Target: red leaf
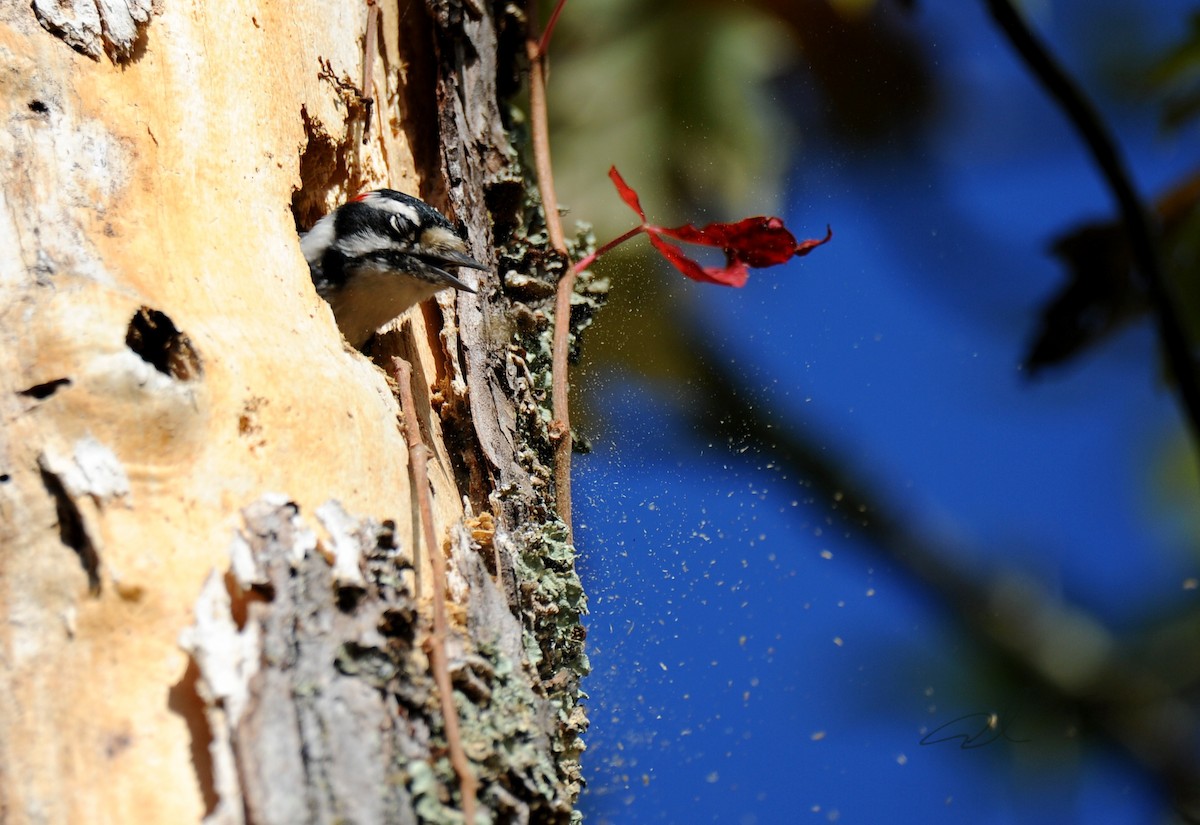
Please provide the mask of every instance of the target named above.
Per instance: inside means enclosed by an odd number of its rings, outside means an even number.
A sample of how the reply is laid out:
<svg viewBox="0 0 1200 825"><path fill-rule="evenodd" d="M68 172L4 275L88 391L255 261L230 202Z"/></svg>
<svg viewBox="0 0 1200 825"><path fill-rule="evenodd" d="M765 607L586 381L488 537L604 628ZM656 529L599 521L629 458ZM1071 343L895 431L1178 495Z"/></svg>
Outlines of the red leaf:
<svg viewBox="0 0 1200 825"><path fill-rule="evenodd" d="M731 257L755 268L762 268L786 262L794 255L797 247L796 239L778 217L750 217L734 223L712 223L700 228L688 224L673 228L662 228L663 234L688 242L721 248Z"/></svg>
<svg viewBox="0 0 1200 825"><path fill-rule="evenodd" d="M622 200L636 212L644 223L646 219L646 215L640 204L637 193L625 183L615 166L610 167L609 176L613 182Z"/></svg>
<svg viewBox="0 0 1200 825"><path fill-rule="evenodd" d="M827 232L825 237L821 239L808 239L799 243L794 252L795 256L804 256L810 253L813 249L830 241L833 236L831 227L827 225Z"/></svg>
<svg viewBox="0 0 1200 825"><path fill-rule="evenodd" d="M614 165L608 173L623 201L638 214L642 221L641 225L595 253L592 259L638 232L645 231L654 246L667 261L686 277L702 282L741 287L747 282L749 268L763 268L784 263L793 257L806 255L816 247L832 239L832 231L828 227L825 238L798 242L780 218L761 216L730 223L711 223L699 228L689 224L671 228L648 225L637 194L623 179ZM725 267L705 267L686 255L681 248L664 240L663 236L689 243L719 248L726 254Z"/></svg>
<svg viewBox="0 0 1200 825"><path fill-rule="evenodd" d="M666 260L685 276L697 281L741 288L747 282L749 274L747 264L728 257L726 267L705 267L688 257L679 247L665 241L653 232L647 232L650 241Z"/></svg>

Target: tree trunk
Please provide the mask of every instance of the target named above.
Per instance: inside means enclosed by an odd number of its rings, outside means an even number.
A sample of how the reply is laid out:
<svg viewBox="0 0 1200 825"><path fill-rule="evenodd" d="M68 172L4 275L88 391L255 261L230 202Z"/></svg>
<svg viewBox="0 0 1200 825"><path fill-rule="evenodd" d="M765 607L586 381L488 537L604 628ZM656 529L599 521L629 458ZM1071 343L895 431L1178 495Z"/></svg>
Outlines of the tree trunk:
<svg viewBox="0 0 1200 825"><path fill-rule="evenodd" d="M480 822L568 822L580 787L584 601L564 527L551 516L543 345L553 284L531 268L545 255L529 245L540 224L501 119L502 96L514 91L515 55L522 22L468 0L379 0L380 34L365 105L361 91L367 3L190 2L37 0L0 7L0 606L0 819L7 822L461 822L461 803L429 661L431 587L395 393L380 365L397 354L411 361L439 541L450 568L450 667L466 753L480 784ZM412 310L374 343L375 364L346 345L310 281L295 232L358 191L383 185L419 195L465 226L474 257L495 267L478 296L460 292ZM580 324L601 296L585 282Z"/></svg>

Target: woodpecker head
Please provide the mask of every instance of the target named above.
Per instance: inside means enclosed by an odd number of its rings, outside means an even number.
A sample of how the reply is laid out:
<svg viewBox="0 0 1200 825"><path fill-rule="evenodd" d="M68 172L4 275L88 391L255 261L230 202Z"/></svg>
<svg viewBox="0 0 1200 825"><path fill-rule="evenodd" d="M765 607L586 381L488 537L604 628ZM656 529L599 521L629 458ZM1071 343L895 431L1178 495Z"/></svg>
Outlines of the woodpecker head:
<svg viewBox="0 0 1200 825"><path fill-rule="evenodd" d="M301 247L318 293L330 303L340 329L353 346L361 347L377 329L413 305L448 287L471 292L476 291L446 269L450 267L487 268L468 255L466 244L445 217L424 202L394 190L385 189L364 193L318 221L301 239Z"/></svg>

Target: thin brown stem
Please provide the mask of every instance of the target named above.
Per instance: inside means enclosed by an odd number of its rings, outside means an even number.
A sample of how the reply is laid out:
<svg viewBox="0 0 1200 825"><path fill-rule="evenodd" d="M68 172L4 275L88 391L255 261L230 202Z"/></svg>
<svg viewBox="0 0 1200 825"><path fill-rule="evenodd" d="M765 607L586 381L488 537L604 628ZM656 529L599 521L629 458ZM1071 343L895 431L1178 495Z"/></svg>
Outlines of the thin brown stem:
<svg viewBox="0 0 1200 825"><path fill-rule="evenodd" d="M467 825L474 825L478 784L463 748L457 709L454 702L446 649L448 634L446 607L447 576L445 559L436 541L426 464L429 452L421 438L411 386L412 368L406 360L396 357L392 361L403 416L404 432L408 448L411 479L417 497L424 539L433 575L433 629L430 641L430 654L434 679L438 688L450 759L459 780L464 818Z"/></svg>
<svg viewBox="0 0 1200 825"><path fill-rule="evenodd" d="M378 21L380 11L375 0L366 0L368 10L364 43L364 56L362 70L361 94L365 111L362 143L368 144L372 120L374 99L373 95L374 67L377 51Z"/></svg>
<svg viewBox="0 0 1200 825"><path fill-rule="evenodd" d="M569 413L568 359L570 327L570 305L576 278L576 270L571 266L558 282L552 346L552 417L550 436L555 445L554 470L556 494L556 512L566 526L569 541L571 537L571 458L572 444ZM535 33L535 4L531 2L527 7L530 23L530 31L526 41L527 56L530 62L530 121L535 165L550 245L564 260L569 258L554 186L549 139L546 94L546 56Z"/></svg>

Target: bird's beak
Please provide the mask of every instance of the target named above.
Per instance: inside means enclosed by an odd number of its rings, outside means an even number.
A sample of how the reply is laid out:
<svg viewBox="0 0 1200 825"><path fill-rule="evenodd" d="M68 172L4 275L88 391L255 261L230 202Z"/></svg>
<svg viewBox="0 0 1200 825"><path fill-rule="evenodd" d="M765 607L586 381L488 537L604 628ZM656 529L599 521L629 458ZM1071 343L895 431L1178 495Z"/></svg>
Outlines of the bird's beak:
<svg viewBox="0 0 1200 825"><path fill-rule="evenodd" d="M439 277L449 285L456 289L476 294L476 290L455 276L446 271L442 268L430 265L430 269L438 273Z"/></svg>
<svg viewBox="0 0 1200 825"><path fill-rule="evenodd" d="M488 267L478 262L467 254L450 251L441 251L434 253L423 253L418 256L431 264L457 266L486 271Z"/></svg>
<svg viewBox="0 0 1200 825"><path fill-rule="evenodd" d="M478 262L466 254L447 250L434 253L423 253L419 257L437 271L446 283L460 290L475 294L476 290L441 267L446 266L455 266L487 271L488 267Z"/></svg>
<svg viewBox="0 0 1200 825"><path fill-rule="evenodd" d="M445 280L449 284L456 289L460 289L467 293L474 293L474 289L441 268L445 266L465 266L469 269L476 270L487 270L487 267L481 264L465 252L452 252L447 249L443 252L429 252L419 255L420 259L431 265Z"/></svg>

